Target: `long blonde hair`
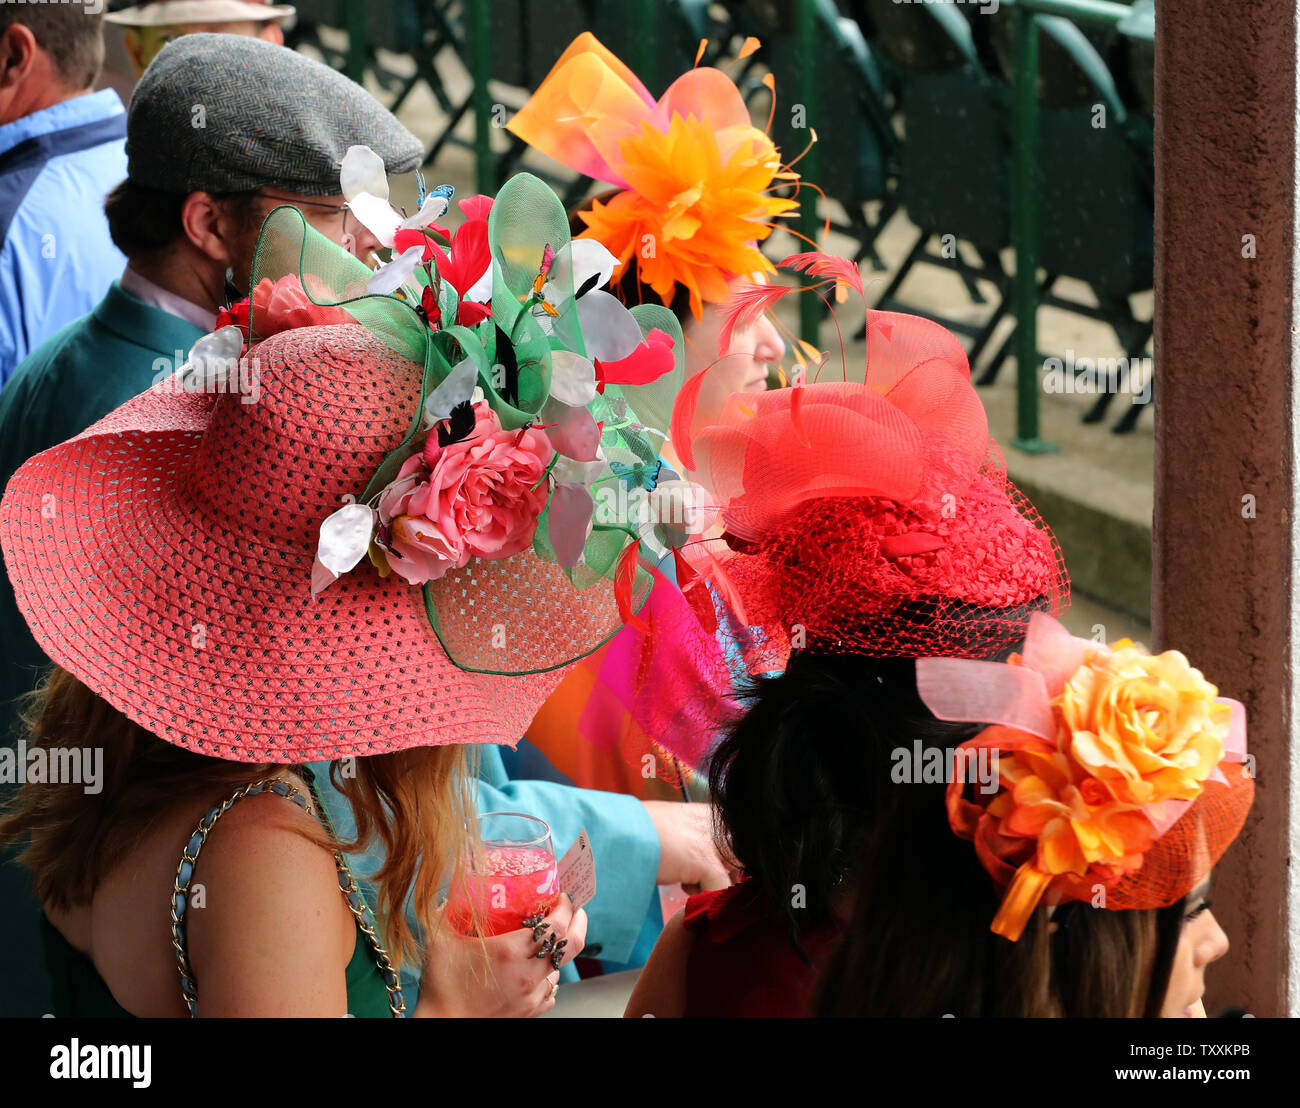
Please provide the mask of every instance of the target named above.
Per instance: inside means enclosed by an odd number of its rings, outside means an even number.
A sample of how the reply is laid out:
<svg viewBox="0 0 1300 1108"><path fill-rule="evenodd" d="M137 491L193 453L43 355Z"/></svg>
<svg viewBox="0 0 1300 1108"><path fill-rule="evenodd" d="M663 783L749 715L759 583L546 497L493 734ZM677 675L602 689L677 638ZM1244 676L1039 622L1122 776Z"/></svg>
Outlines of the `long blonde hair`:
<svg viewBox="0 0 1300 1108"><path fill-rule="evenodd" d="M218 802L240 785L290 770L292 766L230 762L194 753L161 741L108 704L70 674L56 667L42 688L29 696L24 715L29 746L54 750L93 743L104 750L103 784L99 793L87 794L80 784L26 783L0 817L0 845L26 841L18 860L32 872L35 893L42 902L61 910L89 903L100 881L139 843L162 813L187 802ZM332 780L351 805L358 834L349 843L332 839L325 829L306 835L329 851L360 852L378 838L386 856L382 867L371 879L377 891L377 912L383 939L396 965L408 964L419 952L403 908L410 894L417 919L435 920L438 894L444 883L457 880L474 826L466 748L448 744L357 758L355 776L332 769Z"/></svg>

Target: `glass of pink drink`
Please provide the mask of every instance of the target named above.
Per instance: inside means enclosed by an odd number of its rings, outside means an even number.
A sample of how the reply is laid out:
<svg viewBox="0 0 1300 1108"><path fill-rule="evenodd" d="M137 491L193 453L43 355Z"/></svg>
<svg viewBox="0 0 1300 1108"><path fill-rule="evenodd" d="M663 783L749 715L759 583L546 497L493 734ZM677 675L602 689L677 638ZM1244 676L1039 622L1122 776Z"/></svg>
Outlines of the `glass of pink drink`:
<svg viewBox="0 0 1300 1108"><path fill-rule="evenodd" d="M519 929L524 919L549 913L559 900L557 863L548 826L543 820L517 813L495 812L478 816L481 844L467 864L465 882L452 888L446 907L446 921L460 933L492 936Z"/></svg>

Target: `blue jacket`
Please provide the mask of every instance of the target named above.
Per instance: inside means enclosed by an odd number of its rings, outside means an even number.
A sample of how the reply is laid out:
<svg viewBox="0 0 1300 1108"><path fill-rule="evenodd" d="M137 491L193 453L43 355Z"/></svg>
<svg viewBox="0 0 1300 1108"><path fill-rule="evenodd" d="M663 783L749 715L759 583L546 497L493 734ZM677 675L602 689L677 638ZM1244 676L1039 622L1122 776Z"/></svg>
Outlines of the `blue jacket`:
<svg viewBox="0 0 1300 1108"><path fill-rule="evenodd" d="M0 126L0 390L29 351L61 327L85 314L102 298L115 275L121 273L126 260L111 242L103 209L105 195L126 177L125 114L115 91L106 90L73 98Z"/></svg>

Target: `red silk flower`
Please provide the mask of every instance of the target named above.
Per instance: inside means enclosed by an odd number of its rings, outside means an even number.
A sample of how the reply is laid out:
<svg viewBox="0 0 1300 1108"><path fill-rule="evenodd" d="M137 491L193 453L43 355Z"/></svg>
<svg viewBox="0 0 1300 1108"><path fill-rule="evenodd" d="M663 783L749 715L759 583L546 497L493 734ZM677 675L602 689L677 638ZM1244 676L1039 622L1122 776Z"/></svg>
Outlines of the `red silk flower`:
<svg viewBox="0 0 1300 1108"><path fill-rule="evenodd" d="M251 300L247 297L217 314L215 328L234 324L247 332L251 311L256 337L263 339L286 330L301 327L353 323L355 319L342 308L313 302L296 275L289 274L276 281L265 278L254 288ZM323 286L315 290L318 300L333 299L335 294Z"/></svg>
<svg viewBox="0 0 1300 1108"><path fill-rule="evenodd" d="M488 241L488 216L493 200L480 194L461 201L460 206L467 219L450 237L447 251L419 232L399 231L393 240L397 253L421 242L425 245L424 259L436 259L439 276L455 288L460 298L456 320L458 325L473 326L490 317L492 313L489 305L465 299L466 295L487 272L492 261Z"/></svg>
<svg viewBox="0 0 1300 1108"><path fill-rule="evenodd" d="M642 385L650 383L669 372L675 367L674 342L670 335L660 329L652 329L631 353L619 360L603 362L597 359L595 365L598 392L603 393L606 385Z"/></svg>

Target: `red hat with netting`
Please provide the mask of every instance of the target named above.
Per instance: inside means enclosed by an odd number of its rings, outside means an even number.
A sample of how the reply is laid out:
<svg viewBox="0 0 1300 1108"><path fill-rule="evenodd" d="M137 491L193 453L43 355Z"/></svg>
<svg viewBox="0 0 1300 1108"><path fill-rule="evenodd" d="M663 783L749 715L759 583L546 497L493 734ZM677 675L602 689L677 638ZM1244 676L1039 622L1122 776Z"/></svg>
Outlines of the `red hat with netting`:
<svg viewBox="0 0 1300 1108"><path fill-rule="evenodd" d="M717 622L712 610L724 603L751 672L780 670L794 648L885 657L956 656L987 657L1020 643L1032 609L1057 614L1068 604L1069 583L1059 546L1035 510L1009 480L959 342L937 323L909 315L867 311L865 363L828 377L827 369L786 389L730 395L719 414L702 419L695 402L712 368L687 381L674 410L671 439L689 475L709 490L716 504L722 536L686 546L678 555L679 579L705 622ZM823 278L812 290L841 285L863 290L856 265L816 253L793 256L780 264ZM741 325L797 287L755 284L741 290L729 306L727 327Z"/></svg>

